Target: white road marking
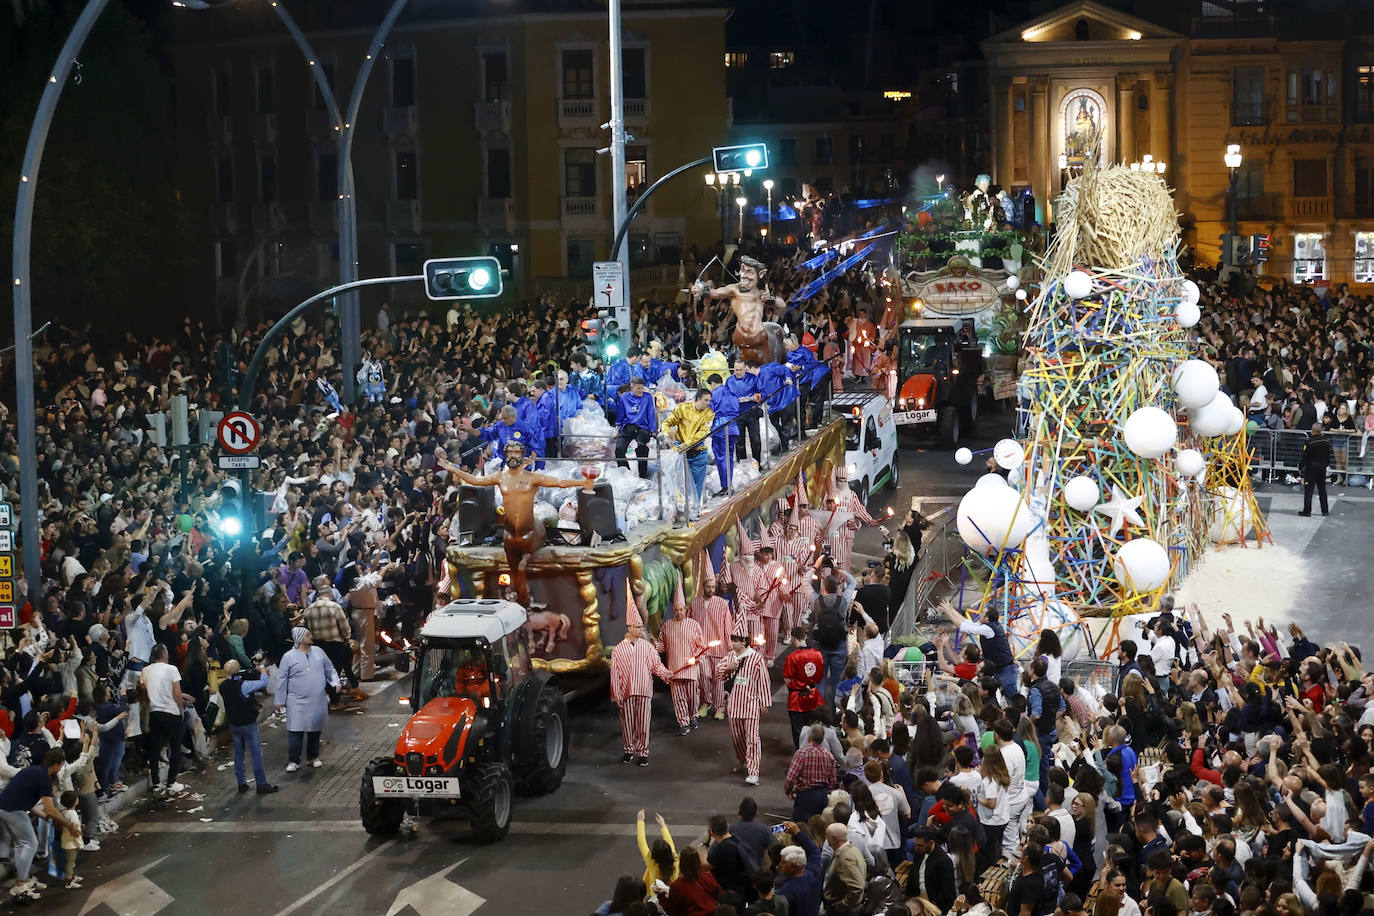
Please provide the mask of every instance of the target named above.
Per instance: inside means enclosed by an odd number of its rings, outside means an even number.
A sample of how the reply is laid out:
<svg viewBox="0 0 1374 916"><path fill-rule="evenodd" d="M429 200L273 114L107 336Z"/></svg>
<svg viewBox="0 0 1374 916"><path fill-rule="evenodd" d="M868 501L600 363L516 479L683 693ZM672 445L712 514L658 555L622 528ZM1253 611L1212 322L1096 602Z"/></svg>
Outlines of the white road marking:
<svg viewBox="0 0 1374 916"><path fill-rule="evenodd" d="M301 908L355 871L367 864L389 846L391 841L387 841L337 873L330 879L317 887L309 893L280 911L277 916L285 916ZM295 823L318 826L319 822L308 821ZM354 827L361 832L361 825L354 821ZM208 825L186 825L190 826L210 826Z"/></svg>
<svg viewBox="0 0 1374 916"><path fill-rule="evenodd" d="M256 833L364 833L360 821L354 819L337 819L261 821L218 821L210 823L161 821L140 823L132 833L159 834L204 834L227 833L250 836ZM510 832L515 835L569 835L636 836L636 825L632 823L542 822L512 822ZM685 837L699 838L700 831L685 831L676 831ZM349 867L356 868L364 860L360 860ZM375 849L369 856L377 854Z"/></svg>

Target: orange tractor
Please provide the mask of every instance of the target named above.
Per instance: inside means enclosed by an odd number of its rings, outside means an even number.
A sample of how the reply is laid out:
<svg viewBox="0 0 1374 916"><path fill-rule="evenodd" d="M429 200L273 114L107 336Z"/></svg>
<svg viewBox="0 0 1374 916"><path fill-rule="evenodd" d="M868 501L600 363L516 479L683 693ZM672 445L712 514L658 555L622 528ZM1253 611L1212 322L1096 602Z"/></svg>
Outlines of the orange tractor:
<svg viewBox="0 0 1374 916"><path fill-rule="evenodd" d="M433 612L421 628L409 699L414 714L402 730L392 755L372 759L361 777L360 811L363 828L374 836L414 831L418 816L465 816L478 840L490 842L503 838L509 830L514 794L543 795L558 789L568 765L566 703L551 674L532 670L524 629L526 610L513 602L491 599L459 599Z"/></svg>
<svg viewBox="0 0 1374 916"><path fill-rule="evenodd" d="M956 319L920 319L906 321L898 328L898 393L893 415L898 427L933 432L939 443L946 447L956 446L963 432L971 432L978 416L979 383L984 371L983 352L975 335Z"/></svg>

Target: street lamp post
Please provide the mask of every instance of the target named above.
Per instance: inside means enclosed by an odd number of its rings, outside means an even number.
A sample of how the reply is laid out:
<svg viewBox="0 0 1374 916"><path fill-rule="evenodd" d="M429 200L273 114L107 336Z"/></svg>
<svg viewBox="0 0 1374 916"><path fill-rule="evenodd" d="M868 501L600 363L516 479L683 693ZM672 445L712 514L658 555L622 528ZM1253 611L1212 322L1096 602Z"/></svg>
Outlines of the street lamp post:
<svg viewBox="0 0 1374 916"><path fill-rule="evenodd" d="M1237 191L1238 193L1238 172L1243 160L1239 144L1229 144L1223 157L1225 164L1229 171L1229 179L1228 202L1229 203L1231 232L1233 236L1239 236Z"/></svg>
<svg viewBox="0 0 1374 916"><path fill-rule="evenodd" d="M772 234L772 225L773 213L771 201L771 193L774 186L774 181L771 178L763 180L762 184L767 196L767 227L765 237Z"/></svg>
<svg viewBox="0 0 1374 916"><path fill-rule="evenodd" d="M744 209L747 203L747 198L742 195L735 197L735 202L738 208L739 214L738 233L737 238L739 243L742 244L744 237Z"/></svg>

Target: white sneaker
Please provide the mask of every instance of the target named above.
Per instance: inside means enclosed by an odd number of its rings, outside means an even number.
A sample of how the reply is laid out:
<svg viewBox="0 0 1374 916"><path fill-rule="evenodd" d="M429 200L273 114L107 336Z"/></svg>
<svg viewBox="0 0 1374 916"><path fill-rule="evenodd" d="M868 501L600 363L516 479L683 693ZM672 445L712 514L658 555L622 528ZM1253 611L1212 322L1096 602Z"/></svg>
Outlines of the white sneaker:
<svg viewBox="0 0 1374 916"><path fill-rule="evenodd" d="M154 796L159 797L165 796L167 789L166 785L162 784L153 784L151 791Z"/></svg>
<svg viewBox="0 0 1374 916"><path fill-rule="evenodd" d="M178 782L173 782L166 787L166 791L170 794L177 794L186 791L187 786Z"/></svg>
<svg viewBox="0 0 1374 916"><path fill-rule="evenodd" d="M100 852L101 846L98 840L93 839L88 841L81 847L83 852Z"/></svg>
<svg viewBox="0 0 1374 916"><path fill-rule="evenodd" d="M318 768L323 766L322 759L316 758L309 762L312 768Z"/></svg>
<svg viewBox="0 0 1374 916"><path fill-rule="evenodd" d="M759 785L760 780L757 775L750 775L744 780L745 784L751 786L755 786Z"/></svg>
<svg viewBox="0 0 1374 916"><path fill-rule="evenodd" d="M295 762L289 762L286 768L286 772L292 773L296 772L299 768L299 764Z"/></svg>

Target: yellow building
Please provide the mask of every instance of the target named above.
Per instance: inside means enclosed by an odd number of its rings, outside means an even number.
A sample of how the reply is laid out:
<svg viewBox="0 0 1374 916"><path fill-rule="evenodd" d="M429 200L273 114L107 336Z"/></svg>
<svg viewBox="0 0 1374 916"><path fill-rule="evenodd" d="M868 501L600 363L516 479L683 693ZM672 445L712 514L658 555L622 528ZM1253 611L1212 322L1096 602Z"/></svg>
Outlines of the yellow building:
<svg viewBox="0 0 1374 916"><path fill-rule="evenodd" d="M1229 144L1239 144L1243 159L1236 175L1239 232L1271 235L1272 251L1259 273L1299 282L1374 284L1374 40L1345 34L1337 23L1268 18L1238 19L1219 5L1203 4L1185 34L1082 0L994 36L983 43L989 74L997 182L1033 191L1041 221L1053 220L1052 200L1088 154L1088 137L1100 135L1103 162L1164 164L1189 244L1200 262L1217 263L1221 234L1230 230L1229 171L1222 158Z"/></svg>
<svg viewBox="0 0 1374 916"><path fill-rule="evenodd" d="M590 276L592 261L607 258L613 233L609 157L597 152L608 144L609 84L606 14L580 5L568 12L506 12L456 17L434 4L415 4L394 29L371 76L360 112L353 155L359 226L360 276L413 274L428 257L494 253L509 267L511 296L531 296L560 278ZM280 301L337 282L336 150L331 123L306 61L265 4L181 18L174 48L182 197L204 221L191 228L204 238L205 259L192 266L191 284L229 306L245 291ZM625 114L633 140L627 150L629 184L642 185L724 141L727 125L723 61L725 9L711 4L627 3L623 13ZM374 3L315 0L293 9L344 107L383 8ZM697 182L684 178L660 190L633 225L631 250L640 262L671 261L692 241L713 242L719 229L711 202L702 199ZM424 297L416 284L373 297L415 302Z"/></svg>

